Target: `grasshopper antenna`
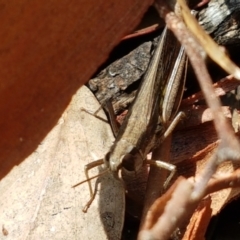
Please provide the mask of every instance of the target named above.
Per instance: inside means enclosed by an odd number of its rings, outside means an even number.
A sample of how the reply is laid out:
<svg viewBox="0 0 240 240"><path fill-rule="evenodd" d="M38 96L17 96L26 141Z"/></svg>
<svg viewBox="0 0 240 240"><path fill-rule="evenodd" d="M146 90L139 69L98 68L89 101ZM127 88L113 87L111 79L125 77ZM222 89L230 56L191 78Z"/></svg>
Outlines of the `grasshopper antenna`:
<svg viewBox="0 0 240 240"><path fill-rule="evenodd" d="M99 174L92 177L84 180L72 186L72 188L74 188L86 182L88 182L100 176L105 175L108 171L109 173L109 169L105 169L107 170L104 170Z"/></svg>

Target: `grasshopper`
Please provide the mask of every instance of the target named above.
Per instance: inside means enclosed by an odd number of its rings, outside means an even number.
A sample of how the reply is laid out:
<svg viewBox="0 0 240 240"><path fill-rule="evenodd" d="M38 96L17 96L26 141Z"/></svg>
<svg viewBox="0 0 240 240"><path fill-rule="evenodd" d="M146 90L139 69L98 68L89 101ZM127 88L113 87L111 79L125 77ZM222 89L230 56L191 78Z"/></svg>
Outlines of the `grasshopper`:
<svg viewBox="0 0 240 240"><path fill-rule="evenodd" d="M166 185L175 173L175 166L171 164L160 161L146 160L147 154L165 139L172 131L184 114L180 113L172 120L175 115L181 100L183 91L186 74L186 56L184 50L173 36L171 32L165 28L160 39L155 51L148 69L142 81L134 101L132 104L124 121L120 128L115 141L109 151L104 158L85 165L86 180L73 186L73 188L84 182L88 181L90 192L92 198L86 206L89 207L94 197L89 177L88 173L91 168L104 164L106 168L101 175L108 171L112 173L115 178L120 179L118 172L122 167L130 171L137 171L141 168L143 164L153 164L171 171L169 176L165 183ZM173 62L172 59L178 59Z"/></svg>

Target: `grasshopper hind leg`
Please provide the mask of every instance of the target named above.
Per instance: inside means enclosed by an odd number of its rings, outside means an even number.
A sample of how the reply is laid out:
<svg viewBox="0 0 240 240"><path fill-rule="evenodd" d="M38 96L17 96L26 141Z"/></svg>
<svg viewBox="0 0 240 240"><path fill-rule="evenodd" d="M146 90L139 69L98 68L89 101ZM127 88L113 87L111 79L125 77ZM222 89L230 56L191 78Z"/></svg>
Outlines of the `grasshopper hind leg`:
<svg viewBox="0 0 240 240"><path fill-rule="evenodd" d="M119 131L119 125L117 121L116 122L116 117L114 111L112 103L111 104L110 100L108 100L104 103L94 112L93 113L84 108L81 108L81 110L107 123L111 122L110 123L114 136L116 137ZM105 119L102 117L98 116L99 111L101 110L104 109L107 114L109 121L109 122Z"/></svg>
<svg viewBox="0 0 240 240"><path fill-rule="evenodd" d="M162 141L164 141L167 137L171 135L173 131L181 120L183 120L186 116L184 112L179 112L174 118L171 122L167 129L166 130L163 135Z"/></svg>
<svg viewBox="0 0 240 240"><path fill-rule="evenodd" d="M91 181L92 179L97 178L103 175L104 175L109 172L109 170L108 168L104 170L100 173L97 175L90 178L88 173L90 169L91 169L98 166L102 165L104 163L103 159L101 159L90 163L84 166L85 176L86 174L86 180L82 182L88 182L90 194L90 198L86 205L85 205L82 210L85 214L86 213L88 209L91 205L93 201L94 200L96 195L99 182L98 179L95 183L95 185L94 192L92 188Z"/></svg>

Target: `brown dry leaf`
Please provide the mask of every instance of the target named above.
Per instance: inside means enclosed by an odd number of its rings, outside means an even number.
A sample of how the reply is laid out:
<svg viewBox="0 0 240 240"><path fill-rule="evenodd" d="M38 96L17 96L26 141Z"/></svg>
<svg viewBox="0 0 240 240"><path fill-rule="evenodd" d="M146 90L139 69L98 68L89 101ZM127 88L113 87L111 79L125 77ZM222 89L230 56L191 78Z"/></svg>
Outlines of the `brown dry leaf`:
<svg viewBox="0 0 240 240"><path fill-rule="evenodd" d="M216 149L219 143L217 135L211 122L203 124L196 127L187 129L175 133L173 140L175 141L174 150L172 153L173 159L176 161L182 161L177 163L178 174L187 177L194 176L198 176L204 168L211 155ZM240 188L226 188L226 183L221 190L210 194L211 200L211 216L218 214L223 208L223 207L229 203L234 199L240 196ZM217 171L217 173L214 177L218 176L224 178L226 175L225 181L227 180L227 176L231 175L240 165L237 163L229 162L225 162L220 165ZM198 231L197 221L201 221L201 214L194 216L194 225L189 227L192 235L194 231ZM229 180L226 182L231 183Z"/></svg>
<svg viewBox="0 0 240 240"><path fill-rule="evenodd" d="M204 168L207 162L211 155L217 148L219 141L213 125L211 122L209 122L193 127L175 132L173 136L173 143L171 151L172 156L171 158L173 162L177 165L178 170L178 174L186 177L197 176ZM212 211L212 215L216 214L229 202L240 195L240 188L228 188L211 194L212 201L211 205ZM240 166L240 163L226 162L220 165L217 171L217 174L230 174Z"/></svg>
<svg viewBox="0 0 240 240"><path fill-rule="evenodd" d="M82 212L82 208L90 198L89 193L88 185L84 184L74 189L72 186L81 180L85 180L84 169L84 165L92 161L103 157L111 145L114 139L109 124L96 118L89 114L79 109L82 107L94 112L99 106L98 102L86 88L82 87L76 94L68 107L57 124L33 153L24 161L18 166L13 169L0 183L0 190L1 194L0 207L1 224L8 233L8 239L93 239L120 239L123 222L125 200L124 199L124 190L121 184L115 180L111 180L111 175L106 175L102 182L96 197L86 214ZM6 239L4 235L0 235L0 239ZM100 116L105 118L105 115L101 111ZM98 172L95 168L94 175Z"/></svg>
<svg viewBox="0 0 240 240"><path fill-rule="evenodd" d="M217 96L220 96L218 97L225 95L229 92L236 89L239 85L239 81L232 76L233 75L229 75L221 79L217 82L213 84L214 90ZM204 96L201 90L198 92L182 100L181 104L180 109L184 111L187 107L189 107L193 104L195 104L203 100L204 100Z"/></svg>
<svg viewBox="0 0 240 240"><path fill-rule="evenodd" d="M239 187L235 188L231 188L229 185L229 188L226 188L216 192L210 194L212 201L211 207L212 209L212 216L216 215L217 214L229 203L233 200L240 197L240 189ZM230 175L235 169L239 168L239 165L235 165L230 162L227 162L219 167L217 174L222 175Z"/></svg>
<svg viewBox="0 0 240 240"><path fill-rule="evenodd" d="M212 153L216 150L219 143L217 134L212 123L213 122L207 122L198 126L192 127L178 131L173 134L173 142L171 152L171 156L172 162L176 164L178 169L178 174L186 177L197 176L205 166ZM211 208L213 209L213 215L219 212L225 204L240 195L240 188L228 188L211 194L212 200ZM217 174L230 174L240 166L240 163L226 162L220 165L218 169Z"/></svg>
<svg viewBox="0 0 240 240"><path fill-rule="evenodd" d="M198 207L195 211L192 217L182 240L200 240L204 239L204 236L208 225L210 221L211 215L211 209L210 207L211 203L211 199L209 196L201 201Z"/></svg>
<svg viewBox="0 0 240 240"><path fill-rule="evenodd" d="M133 33L126 36L121 39L123 40L130 39L136 37L151 33L157 30L158 28L159 30L159 24L157 23L158 24L154 24L148 27L138 30Z"/></svg>

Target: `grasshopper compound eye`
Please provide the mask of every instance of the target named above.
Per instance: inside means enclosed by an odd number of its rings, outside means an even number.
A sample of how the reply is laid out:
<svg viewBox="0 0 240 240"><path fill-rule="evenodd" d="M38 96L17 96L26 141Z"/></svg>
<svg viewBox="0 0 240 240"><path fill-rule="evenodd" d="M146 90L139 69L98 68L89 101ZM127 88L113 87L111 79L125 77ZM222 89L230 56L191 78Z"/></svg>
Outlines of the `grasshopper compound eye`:
<svg viewBox="0 0 240 240"><path fill-rule="evenodd" d="M143 164L143 160L144 160L142 155L137 148L133 148L131 152L126 154L122 159L122 167L129 171L137 171L141 168Z"/></svg>
<svg viewBox="0 0 240 240"><path fill-rule="evenodd" d="M110 157L111 153L109 151L105 156L103 160L104 160L104 163L107 169L108 168L110 167Z"/></svg>

